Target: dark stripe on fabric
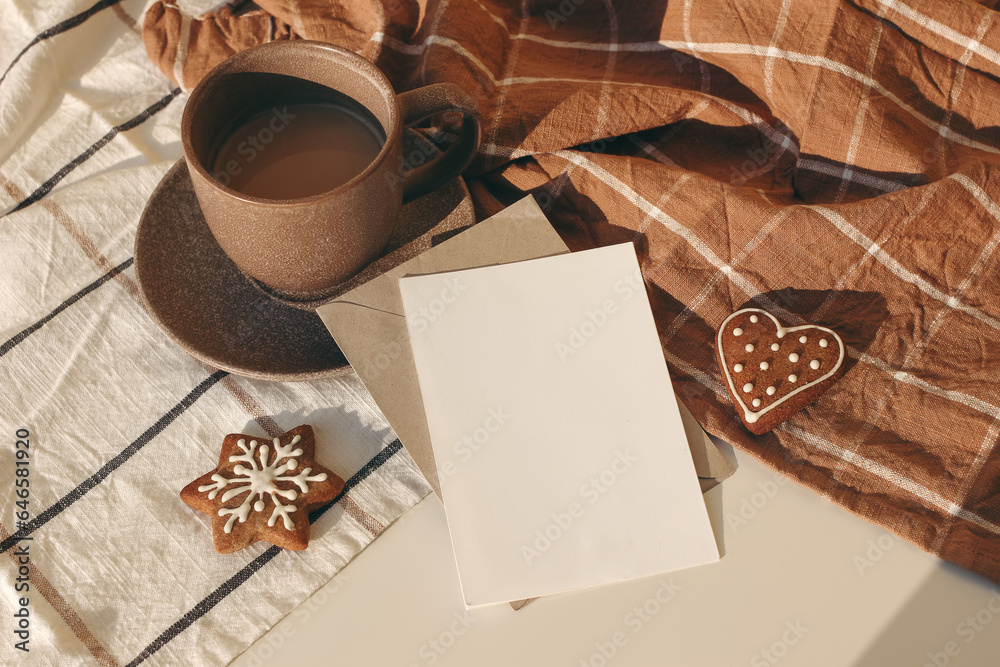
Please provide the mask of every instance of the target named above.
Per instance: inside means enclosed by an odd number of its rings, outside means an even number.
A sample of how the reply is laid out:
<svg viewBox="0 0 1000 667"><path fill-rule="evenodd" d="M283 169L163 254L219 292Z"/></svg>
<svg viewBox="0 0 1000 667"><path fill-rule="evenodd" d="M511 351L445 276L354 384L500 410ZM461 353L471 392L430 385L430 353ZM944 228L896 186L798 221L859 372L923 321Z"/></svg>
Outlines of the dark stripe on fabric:
<svg viewBox="0 0 1000 667"><path fill-rule="evenodd" d="M78 26L104 9L119 4L122 0L100 0L88 9L47 29L39 34L25 47L19 52L0 77L0 84L2 84L7 75L23 56L35 45Z"/></svg>
<svg viewBox="0 0 1000 667"><path fill-rule="evenodd" d="M21 539L29 535L80 499L143 448L189 408L212 387L230 373L220 370L205 379L189 393L176 405L97 472L60 499L50 507L22 526L8 538L0 542L0 553L7 551Z"/></svg>
<svg viewBox="0 0 1000 667"><path fill-rule="evenodd" d="M69 307L110 280L123 271L131 266L134 258L130 258L112 269L99 278L68 298L47 315L0 345L0 359L19 344Z"/></svg>
<svg viewBox="0 0 1000 667"><path fill-rule="evenodd" d="M115 138L119 133L128 131L135 128L166 107L181 93L181 88L175 88L167 95L130 120L114 127L100 139L62 168L12 209L6 212L1 218L21 210L43 198L48 193L62 180Z"/></svg>
<svg viewBox="0 0 1000 667"><path fill-rule="evenodd" d="M125 666L132 667L140 664L150 657L196 621L203 616L282 551L278 546L271 546L192 608L151 643L134 659ZM315 522L351 490L363 481L386 462L402 448L401 442L397 439L384 448L353 476L345 484L340 494L328 504L309 513L310 524Z"/></svg>
<svg viewBox="0 0 1000 667"><path fill-rule="evenodd" d="M311 524L317 520L339 501L346 494L363 481L399 451L403 446L398 438L384 448L354 475L346 481L341 493L328 504L313 511L309 516Z"/></svg>

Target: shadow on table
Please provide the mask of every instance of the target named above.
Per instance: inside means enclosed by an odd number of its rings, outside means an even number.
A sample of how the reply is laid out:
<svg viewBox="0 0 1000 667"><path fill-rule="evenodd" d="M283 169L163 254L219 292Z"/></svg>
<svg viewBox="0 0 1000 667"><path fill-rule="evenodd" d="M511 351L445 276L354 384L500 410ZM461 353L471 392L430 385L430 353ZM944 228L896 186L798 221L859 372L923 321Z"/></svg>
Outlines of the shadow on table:
<svg viewBox="0 0 1000 667"><path fill-rule="evenodd" d="M281 412L271 416L284 430L308 423L313 427L316 438L316 459L347 481L375 459L386 446L391 431L374 412L367 414L363 411L352 411L341 405L311 410L303 409ZM262 434L261 426L255 419L246 423L241 432L249 434ZM402 449L393 456L409 456ZM314 538L321 536L323 528L313 534ZM325 529L329 530L333 523L325 523Z"/></svg>
<svg viewBox="0 0 1000 667"><path fill-rule="evenodd" d="M921 586L869 646L853 667L884 667L892 665L912 665L916 667L974 667L1000 664L1000 586L946 561L942 561L931 572ZM871 567L869 574L875 574L882 553L900 538L886 536L878 542L872 542L868 553L861 557L865 562L855 560L860 569Z"/></svg>

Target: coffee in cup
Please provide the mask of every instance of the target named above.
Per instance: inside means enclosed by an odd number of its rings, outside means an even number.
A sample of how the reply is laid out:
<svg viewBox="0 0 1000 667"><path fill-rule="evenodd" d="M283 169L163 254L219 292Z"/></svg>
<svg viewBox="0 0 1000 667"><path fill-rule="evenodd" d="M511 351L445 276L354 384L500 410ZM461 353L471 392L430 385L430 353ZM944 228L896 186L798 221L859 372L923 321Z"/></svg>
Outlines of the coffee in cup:
<svg viewBox="0 0 1000 667"><path fill-rule="evenodd" d="M377 67L355 53L325 43L296 40L270 43L239 52L212 70L191 93L182 120L182 144L192 183L208 227L225 253L248 276L283 300L310 302L320 299L377 257L394 229L402 202L429 193L460 174L474 158L481 137L478 110L473 98L457 85L439 83L397 95ZM464 120L457 140L440 155L404 174L402 150L402 129L438 113L460 111Z"/></svg>
<svg viewBox="0 0 1000 667"><path fill-rule="evenodd" d="M240 193L266 199L282 200L303 198L322 194L347 182L362 172L377 156L385 142L385 135L376 118L348 98L339 103L321 100L298 102L260 111L249 116L220 146L213 161L212 175L219 182Z"/></svg>

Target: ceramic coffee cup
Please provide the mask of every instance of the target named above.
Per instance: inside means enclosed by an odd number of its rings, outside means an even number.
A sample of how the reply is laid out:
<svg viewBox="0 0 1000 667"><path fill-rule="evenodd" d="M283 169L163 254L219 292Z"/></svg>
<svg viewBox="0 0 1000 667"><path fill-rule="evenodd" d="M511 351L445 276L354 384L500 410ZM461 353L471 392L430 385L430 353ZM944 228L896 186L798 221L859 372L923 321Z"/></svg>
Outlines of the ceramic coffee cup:
<svg viewBox="0 0 1000 667"><path fill-rule="evenodd" d="M480 142L480 126L477 105L470 95L456 85L439 83L397 95L384 75L370 62L356 54L325 43L305 41L272 42L238 53L213 69L190 94L182 119L182 143L194 190L208 226L224 252L246 274L283 299L305 301L320 298L380 255L394 227L402 202L426 194L454 178L471 163ZM213 162L222 142L251 115L298 100L320 100L329 95L346 96L365 109L381 126L385 141L373 161L356 177L321 194L297 199L264 199L239 192L222 183L226 179L213 177ZM461 111L464 121L458 138L446 151L404 174L401 130L438 112Z"/></svg>

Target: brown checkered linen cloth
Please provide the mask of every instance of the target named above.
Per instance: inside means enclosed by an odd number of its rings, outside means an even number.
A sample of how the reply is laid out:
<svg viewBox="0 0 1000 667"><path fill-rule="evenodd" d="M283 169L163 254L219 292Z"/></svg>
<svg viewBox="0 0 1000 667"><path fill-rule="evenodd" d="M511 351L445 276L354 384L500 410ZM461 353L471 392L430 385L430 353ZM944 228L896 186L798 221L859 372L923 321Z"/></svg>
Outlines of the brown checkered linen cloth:
<svg viewBox="0 0 1000 667"><path fill-rule="evenodd" d="M528 192L535 195L572 249L635 241L678 392L706 428L844 506L949 560L1000 583L1000 282L1000 169L1000 82L1000 16L986 3L915 0L783 0L772 2L725 0L525 0L355 1L259 0L259 7L230 7L194 20L169 3L155 3L146 16L144 35L148 53L166 74L186 89L232 51L271 39L312 38L337 42L376 61L401 91L437 81L455 81L479 97L485 123L484 142L469 181L480 215L490 214ZM820 400L765 437L750 436L735 415L713 356L713 329L732 311L752 302L794 325L806 320L837 329L848 344L849 368L844 378Z"/></svg>

